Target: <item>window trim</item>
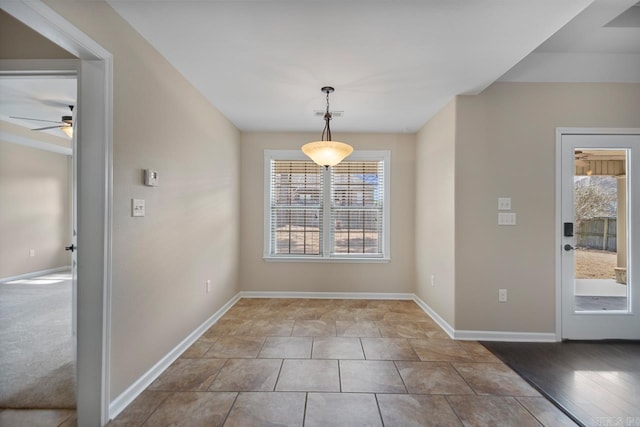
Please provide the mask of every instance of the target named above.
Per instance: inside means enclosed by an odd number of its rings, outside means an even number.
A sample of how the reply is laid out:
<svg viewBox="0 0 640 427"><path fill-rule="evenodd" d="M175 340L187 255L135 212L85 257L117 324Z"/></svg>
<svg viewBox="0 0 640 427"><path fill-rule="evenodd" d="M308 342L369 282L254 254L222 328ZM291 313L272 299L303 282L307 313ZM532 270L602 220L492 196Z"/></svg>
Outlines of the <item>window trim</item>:
<svg viewBox="0 0 640 427"><path fill-rule="evenodd" d="M299 150L264 150L263 173L263 190L264 200L263 217L264 221L263 232L263 260L271 262L322 262L389 263L391 256L390 251L391 247L390 242L390 200L391 150L373 150L355 151L344 161L382 161L384 166L384 182L383 231L382 235L383 243L383 256L368 256L364 254L353 255L345 254L331 254L329 234L330 225L329 214L324 214L323 240L324 244L322 255L302 255L288 254L275 256L271 254L271 160L305 161L310 159ZM323 206L326 211L330 212L331 183L330 174L325 172L323 191Z"/></svg>

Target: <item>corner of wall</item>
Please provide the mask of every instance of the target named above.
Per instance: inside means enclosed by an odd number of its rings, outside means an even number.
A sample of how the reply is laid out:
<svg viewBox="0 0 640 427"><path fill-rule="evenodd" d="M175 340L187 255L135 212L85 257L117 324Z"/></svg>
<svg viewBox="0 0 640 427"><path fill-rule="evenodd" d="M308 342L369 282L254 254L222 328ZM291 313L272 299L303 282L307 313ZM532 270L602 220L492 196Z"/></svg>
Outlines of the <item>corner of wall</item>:
<svg viewBox="0 0 640 427"><path fill-rule="evenodd" d="M455 129L457 100L454 98L439 112L424 125L417 134L416 139L415 255L416 259L416 296L422 300L449 325L454 325L455 267L455 224L454 220L455 206L454 190L455 180Z"/></svg>

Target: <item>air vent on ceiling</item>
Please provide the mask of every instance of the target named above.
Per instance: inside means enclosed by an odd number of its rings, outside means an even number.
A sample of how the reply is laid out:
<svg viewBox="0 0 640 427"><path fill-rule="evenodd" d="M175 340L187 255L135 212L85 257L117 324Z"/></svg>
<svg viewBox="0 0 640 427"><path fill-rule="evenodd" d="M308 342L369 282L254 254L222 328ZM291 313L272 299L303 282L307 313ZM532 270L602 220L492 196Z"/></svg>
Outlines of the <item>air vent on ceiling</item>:
<svg viewBox="0 0 640 427"><path fill-rule="evenodd" d="M344 111L330 111L332 118L339 118L343 116L344 115ZM323 110L315 110L313 114L317 117L324 117L325 111Z"/></svg>

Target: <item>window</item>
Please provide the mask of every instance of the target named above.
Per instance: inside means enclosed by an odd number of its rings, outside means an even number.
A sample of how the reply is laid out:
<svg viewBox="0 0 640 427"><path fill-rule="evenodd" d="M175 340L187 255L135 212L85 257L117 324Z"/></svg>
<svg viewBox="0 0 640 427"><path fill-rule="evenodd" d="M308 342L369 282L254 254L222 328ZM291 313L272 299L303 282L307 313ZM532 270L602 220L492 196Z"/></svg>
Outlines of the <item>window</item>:
<svg viewBox="0 0 640 427"><path fill-rule="evenodd" d="M333 167L327 169L317 165L298 151L265 150L265 231L264 256L269 259L368 260L389 260L389 209L388 204L390 151L355 151L348 159Z"/></svg>

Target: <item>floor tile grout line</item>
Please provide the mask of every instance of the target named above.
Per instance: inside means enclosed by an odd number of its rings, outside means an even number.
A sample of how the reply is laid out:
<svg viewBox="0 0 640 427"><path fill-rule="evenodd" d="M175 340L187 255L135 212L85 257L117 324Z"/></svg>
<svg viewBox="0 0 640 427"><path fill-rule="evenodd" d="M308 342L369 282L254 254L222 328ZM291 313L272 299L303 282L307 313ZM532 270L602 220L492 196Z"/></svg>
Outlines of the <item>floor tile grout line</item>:
<svg viewBox="0 0 640 427"><path fill-rule="evenodd" d="M475 396L480 396L481 394L477 391L475 389L467 380L458 370L455 365L451 362L445 362L443 363L448 363L456 373L465 383L473 392Z"/></svg>
<svg viewBox="0 0 640 427"><path fill-rule="evenodd" d="M309 392L305 392L305 398L303 414L302 426L304 427L304 426L306 422L307 404L308 400L308 396Z"/></svg>
<svg viewBox="0 0 640 427"><path fill-rule="evenodd" d="M273 390L271 391L275 392L276 390L277 385L283 368L283 365L285 360L284 357L281 361L281 363L277 377L273 387Z"/></svg>
<svg viewBox="0 0 640 427"><path fill-rule="evenodd" d="M461 426L464 426L464 423L462 419L456 410L453 404L450 402L449 397L453 396L457 396L455 395L442 395L452 411L458 420Z"/></svg>
<svg viewBox="0 0 640 427"><path fill-rule="evenodd" d="M376 403L378 411L379 416L381 421L382 427L385 427L385 423L382 414L378 398L378 393L373 393Z"/></svg>
<svg viewBox="0 0 640 427"><path fill-rule="evenodd" d="M255 356L254 359L258 359L261 352L268 338L268 336L264 336L266 337L263 337L263 340L259 350L258 351Z"/></svg>
<svg viewBox="0 0 640 427"><path fill-rule="evenodd" d="M211 343L205 351L203 352L201 357L198 358L202 359L205 358L206 354L211 350L217 341L218 341L219 337L214 337L213 341ZM180 357L182 358L182 353ZM184 352L183 353L184 355Z"/></svg>
<svg viewBox="0 0 640 427"><path fill-rule="evenodd" d="M365 359L366 360L370 360L365 349L364 345L364 341L362 337L361 336L360 340L363 351L363 352Z"/></svg>
<svg viewBox="0 0 640 427"><path fill-rule="evenodd" d="M358 338L362 352L363 356L363 360L367 360L366 354L364 348L364 346L362 342L362 337L358 337Z"/></svg>
<svg viewBox="0 0 640 427"><path fill-rule="evenodd" d="M71 413L63 420L59 423L57 427L63 426L62 425L70 420L75 414L75 412L74 412L72 413ZM0 414L4 409L3 407L1 411L0 409Z"/></svg>
<svg viewBox="0 0 640 427"><path fill-rule="evenodd" d="M230 406L222 423L222 427L225 424L233 408L234 407L241 392L236 392L236 395L233 402Z"/></svg>
<svg viewBox="0 0 640 427"><path fill-rule="evenodd" d="M295 320L293 319L287 319L284 321L293 320L293 322L291 326L291 327L288 337L292 337L293 335L293 331L295 327Z"/></svg>
<svg viewBox="0 0 640 427"><path fill-rule="evenodd" d="M141 427L145 426L148 421L152 416L153 414L157 412L160 407L173 395L174 395L179 392L173 391L171 392L167 392L167 394L155 408L149 414L140 425Z"/></svg>
<svg viewBox="0 0 640 427"><path fill-rule="evenodd" d="M413 394L411 393L410 393L403 376L402 375L398 366L397 367L397 362L399 361L393 360L392 362L402 382L404 387L407 394Z"/></svg>
<svg viewBox="0 0 640 427"><path fill-rule="evenodd" d="M223 360L225 360L223 364L221 366L216 372L212 380L208 385L206 390L204 391L212 391L214 390L210 390L210 388L218 377L223 368L225 367L231 358L226 358Z"/></svg>
<svg viewBox="0 0 640 427"><path fill-rule="evenodd" d="M404 338L404 339L406 343L409 347L410 349L414 356L415 354L416 359L413 360L421 361L421 359L415 350L411 345L410 340L409 338Z"/></svg>

